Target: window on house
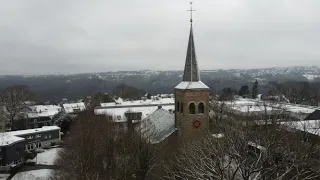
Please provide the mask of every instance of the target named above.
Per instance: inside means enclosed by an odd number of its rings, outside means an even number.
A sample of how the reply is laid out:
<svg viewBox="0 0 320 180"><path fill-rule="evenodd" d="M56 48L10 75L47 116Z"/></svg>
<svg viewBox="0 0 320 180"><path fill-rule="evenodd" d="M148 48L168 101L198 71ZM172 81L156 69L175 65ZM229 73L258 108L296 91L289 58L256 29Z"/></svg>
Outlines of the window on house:
<svg viewBox="0 0 320 180"><path fill-rule="evenodd" d="M180 111L182 114L184 110L183 109L183 103L181 101L180 106Z"/></svg>
<svg viewBox="0 0 320 180"><path fill-rule="evenodd" d="M200 102L198 106L198 113L204 113L204 103L202 102Z"/></svg>
<svg viewBox="0 0 320 180"><path fill-rule="evenodd" d="M176 111L179 112L180 106L180 104L178 100L176 103Z"/></svg>
<svg viewBox="0 0 320 180"><path fill-rule="evenodd" d="M20 148L17 148L16 151L17 154L19 155L21 151Z"/></svg>
<svg viewBox="0 0 320 180"><path fill-rule="evenodd" d="M194 103L190 103L189 106L189 114L195 114L195 104Z"/></svg>

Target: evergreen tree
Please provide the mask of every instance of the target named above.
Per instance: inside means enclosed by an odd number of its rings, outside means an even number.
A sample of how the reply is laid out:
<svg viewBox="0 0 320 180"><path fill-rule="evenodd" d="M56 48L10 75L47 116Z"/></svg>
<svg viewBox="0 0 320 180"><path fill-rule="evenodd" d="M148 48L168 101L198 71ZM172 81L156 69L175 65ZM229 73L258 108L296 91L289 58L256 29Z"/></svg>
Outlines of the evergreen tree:
<svg viewBox="0 0 320 180"><path fill-rule="evenodd" d="M232 89L229 87L225 87L224 89L223 87L221 94L219 98L219 100L224 101L232 100L233 98L233 94L234 94Z"/></svg>
<svg viewBox="0 0 320 180"><path fill-rule="evenodd" d="M253 99L257 98L258 92L258 81L256 80L253 85L252 90L252 97Z"/></svg>
<svg viewBox="0 0 320 180"><path fill-rule="evenodd" d="M247 97L249 94L249 87L247 85L243 85L243 87L242 85L238 93L238 94L243 97Z"/></svg>

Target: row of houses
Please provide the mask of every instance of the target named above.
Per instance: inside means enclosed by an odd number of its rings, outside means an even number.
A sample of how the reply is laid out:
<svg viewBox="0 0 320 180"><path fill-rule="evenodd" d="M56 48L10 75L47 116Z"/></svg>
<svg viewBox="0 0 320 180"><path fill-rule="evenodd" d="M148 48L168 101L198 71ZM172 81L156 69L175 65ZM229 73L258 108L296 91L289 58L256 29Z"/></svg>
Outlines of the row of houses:
<svg viewBox="0 0 320 180"><path fill-rule="evenodd" d="M174 110L175 109L174 100L173 96L167 95L168 96L162 95L164 96L153 96L151 99L143 98L141 100L129 101L125 101L121 99L117 99L115 102L105 103L101 103L100 107L96 107L94 111L96 115L105 115L118 125L118 129L126 130L129 126L133 124L135 130L139 131L142 135L149 139L151 143L155 144L162 141L171 134L175 131L174 126L175 121Z"/></svg>
<svg viewBox="0 0 320 180"><path fill-rule="evenodd" d="M11 129L16 130L35 128L40 128L44 126L49 126L54 124L54 119L60 115L63 114L76 114L80 112L85 110L86 108L85 104L82 101L81 103L77 103L63 104L61 106L55 105L32 105L28 106L28 108L25 112L21 112L19 116L18 115L11 128Z"/></svg>

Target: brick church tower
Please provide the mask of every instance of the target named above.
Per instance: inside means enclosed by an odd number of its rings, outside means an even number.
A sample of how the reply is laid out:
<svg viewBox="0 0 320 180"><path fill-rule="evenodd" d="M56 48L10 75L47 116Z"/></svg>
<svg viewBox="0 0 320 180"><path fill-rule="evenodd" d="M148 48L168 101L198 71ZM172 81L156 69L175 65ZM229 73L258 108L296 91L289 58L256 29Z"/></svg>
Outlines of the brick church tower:
<svg viewBox="0 0 320 180"><path fill-rule="evenodd" d="M192 15L190 21L191 23L190 32L186 58L184 72L183 77L183 81L175 87L174 91L175 99L175 126L178 132L179 139L183 140L191 140L197 138L206 134L209 130L209 88L201 81L196 56L194 43L192 23ZM192 12L192 8L190 11Z"/></svg>

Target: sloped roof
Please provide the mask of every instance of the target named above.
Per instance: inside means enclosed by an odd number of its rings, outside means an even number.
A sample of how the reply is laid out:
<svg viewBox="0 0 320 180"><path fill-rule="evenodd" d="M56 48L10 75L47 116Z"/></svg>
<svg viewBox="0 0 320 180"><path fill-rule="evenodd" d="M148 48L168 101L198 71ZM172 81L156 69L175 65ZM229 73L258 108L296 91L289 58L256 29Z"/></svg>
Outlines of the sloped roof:
<svg viewBox="0 0 320 180"><path fill-rule="evenodd" d="M297 121L283 122L282 124L289 127L293 129L295 129L306 132L319 136L320 134L320 120L305 120L303 121Z"/></svg>
<svg viewBox="0 0 320 180"><path fill-rule="evenodd" d="M164 109L158 109L144 119L142 121L140 125L136 130L140 131L144 137L148 139L152 144L155 144L160 142L165 139L172 134L175 130L175 119L174 114Z"/></svg>
<svg viewBox="0 0 320 180"><path fill-rule="evenodd" d="M209 89L209 87L207 86L202 82L201 81L193 82L182 81L182 82L178 84L175 88L176 89Z"/></svg>
<svg viewBox="0 0 320 180"><path fill-rule="evenodd" d="M195 48L194 44L193 31L192 25L191 23L189 38L187 52L184 71L183 77L183 81L196 81L194 82L200 81L200 77L198 68L198 64L197 62Z"/></svg>
<svg viewBox="0 0 320 180"><path fill-rule="evenodd" d="M305 119L306 120L319 120L320 118L320 110L315 110L314 112L308 115Z"/></svg>
<svg viewBox="0 0 320 180"><path fill-rule="evenodd" d="M200 79L200 75L198 67L198 64L196 56L194 41L193 32L192 22L191 24L189 38L188 44L186 57L184 71L183 77L183 81L174 88L177 89L209 89Z"/></svg>
<svg viewBox="0 0 320 180"><path fill-rule="evenodd" d="M4 146L20 142L25 140L24 138L15 136L7 133L1 133L0 136L0 146Z"/></svg>

